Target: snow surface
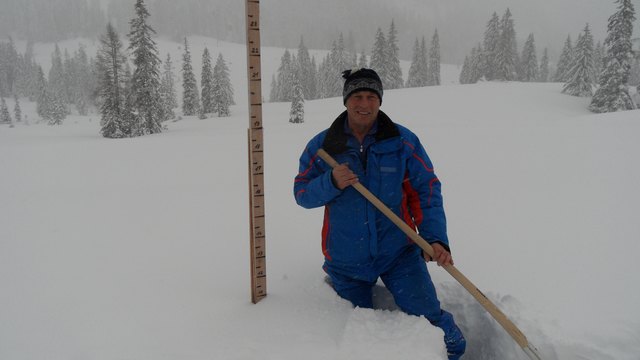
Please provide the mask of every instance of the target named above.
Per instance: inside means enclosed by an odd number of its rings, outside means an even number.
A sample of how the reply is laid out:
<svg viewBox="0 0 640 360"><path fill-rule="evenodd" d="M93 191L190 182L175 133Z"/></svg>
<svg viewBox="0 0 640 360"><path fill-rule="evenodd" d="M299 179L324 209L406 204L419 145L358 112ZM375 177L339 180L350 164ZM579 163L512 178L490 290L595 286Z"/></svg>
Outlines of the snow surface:
<svg viewBox="0 0 640 360"><path fill-rule="evenodd" d="M99 116L70 116L62 126L35 124L35 104L20 100L31 125L0 126L0 359L102 360L247 359L446 359L441 332L423 319L400 313L382 287L376 289L379 310L354 309L325 285L320 247L321 209L305 210L295 204L291 190L299 156L309 138L326 127L344 109L339 98L306 102L304 124L288 124L289 103L264 104L268 297L256 305L250 304L246 83L243 45L220 44L231 63L237 105L232 108L232 117L201 120L191 117L167 124L167 132L133 139L103 139L99 134ZM455 265L514 321L546 359L640 360L640 262L636 261L640 248L640 167L640 111L595 115L586 111L588 100L560 94L561 84L485 83L385 91L383 111L421 136L442 181ZM469 341L467 359L527 359L505 331L442 269L429 265L444 307L453 313ZM263 69L276 69L283 49L270 49L263 54ZM455 66L448 66L443 75L446 85L455 82ZM211 39L200 38L191 42L193 58L199 58L196 48ZM180 65L179 51L173 59L177 70Z"/></svg>

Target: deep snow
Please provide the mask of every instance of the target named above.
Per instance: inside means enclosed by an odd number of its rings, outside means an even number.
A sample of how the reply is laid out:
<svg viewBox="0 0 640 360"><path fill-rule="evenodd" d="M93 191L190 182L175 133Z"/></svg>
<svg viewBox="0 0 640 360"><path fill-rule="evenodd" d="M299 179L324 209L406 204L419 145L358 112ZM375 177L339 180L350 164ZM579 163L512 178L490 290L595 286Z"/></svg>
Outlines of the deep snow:
<svg viewBox="0 0 640 360"><path fill-rule="evenodd" d="M21 103L32 125L0 126L0 359L133 359L137 360L190 359L445 359L440 331L421 319L393 310L354 310L324 283L320 245L321 210L304 210L296 205L291 192L299 155L309 138L327 126L343 108L339 98L306 102L304 124L288 124L289 103L264 104L266 191L268 297L257 305L250 304L246 132L248 127L243 45L219 44L231 62L237 102L230 118L192 119L167 123L168 130L161 134L131 139L109 140L99 136L99 116L71 116L59 128L35 123L34 104ZM561 84L483 83L385 91L383 111L421 136L442 182L454 258L458 267L513 320L547 359L599 359L636 360L640 358L640 289L638 285L640 238L640 170L637 165L640 152L640 111L595 115L585 110L589 101L560 94ZM453 312L470 342L466 359L526 359L515 343L446 272L429 265L445 308ZM263 55L263 68L276 69L283 49L271 49ZM445 83L455 83L455 66L445 68ZM392 308L386 293L380 292L381 308ZM202 38L193 41L192 56L198 58L194 49L210 40ZM179 54L172 58L177 69L180 63Z"/></svg>

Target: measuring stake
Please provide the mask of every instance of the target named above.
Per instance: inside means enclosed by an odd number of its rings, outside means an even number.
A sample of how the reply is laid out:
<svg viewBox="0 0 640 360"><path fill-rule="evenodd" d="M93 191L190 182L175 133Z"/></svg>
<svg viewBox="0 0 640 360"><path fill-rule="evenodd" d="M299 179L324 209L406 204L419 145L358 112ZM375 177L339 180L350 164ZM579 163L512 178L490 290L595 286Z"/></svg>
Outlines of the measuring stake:
<svg viewBox="0 0 640 360"><path fill-rule="evenodd" d="M261 74L260 41L259 6L259 0L246 0L247 65L248 75L248 91L249 117L248 140L248 154L250 217L250 249L251 283L252 303L257 303L267 295L266 280L265 223L264 192L264 160L262 117Z"/></svg>

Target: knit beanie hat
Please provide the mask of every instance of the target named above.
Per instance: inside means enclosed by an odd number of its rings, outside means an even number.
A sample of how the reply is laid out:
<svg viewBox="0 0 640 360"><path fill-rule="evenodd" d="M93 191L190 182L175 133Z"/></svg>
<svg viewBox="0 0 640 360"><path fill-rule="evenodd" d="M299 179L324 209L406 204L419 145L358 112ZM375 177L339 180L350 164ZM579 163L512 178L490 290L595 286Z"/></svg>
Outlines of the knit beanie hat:
<svg viewBox="0 0 640 360"><path fill-rule="evenodd" d="M343 90L343 103L345 104L350 95L357 91L366 90L374 92L378 95L381 104L382 102L383 88L381 79L375 71L371 69L362 68L354 71L350 70L343 71L342 76L345 80Z"/></svg>

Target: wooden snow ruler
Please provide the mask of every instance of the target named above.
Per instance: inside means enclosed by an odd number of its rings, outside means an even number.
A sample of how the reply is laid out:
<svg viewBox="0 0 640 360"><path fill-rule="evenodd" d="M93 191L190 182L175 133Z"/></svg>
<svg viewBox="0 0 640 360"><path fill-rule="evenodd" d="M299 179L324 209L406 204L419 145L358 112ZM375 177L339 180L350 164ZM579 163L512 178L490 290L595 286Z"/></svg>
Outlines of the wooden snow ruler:
<svg viewBox="0 0 640 360"><path fill-rule="evenodd" d="M259 0L246 0L246 15L248 90L249 117L248 140L248 162L250 213L250 254L251 276L251 297L254 304L258 302L267 296L266 277L265 225L264 178L264 155L262 119L260 36L259 7Z"/></svg>

